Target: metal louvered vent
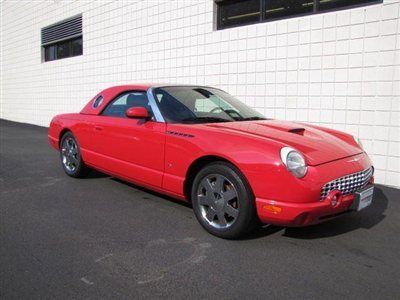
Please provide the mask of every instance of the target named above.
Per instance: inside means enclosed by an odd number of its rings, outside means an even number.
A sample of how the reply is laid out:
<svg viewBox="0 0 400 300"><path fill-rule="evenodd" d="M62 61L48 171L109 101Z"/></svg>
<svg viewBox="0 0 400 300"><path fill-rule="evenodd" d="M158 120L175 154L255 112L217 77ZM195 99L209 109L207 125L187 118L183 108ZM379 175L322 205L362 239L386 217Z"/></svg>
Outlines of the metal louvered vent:
<svg viewBox="0 0 400 300"><path fill-rule="evenodd" d="M82 35L82 15L78 15L52 25L42 28L41 33L41 42L43 46L65 40L80 36Z"/></svg>
<svg viewBox="0 0 400 300"><path fill-rule="evenodd" d="M320 200L323 200L331 191L336 190L341 191L343 195L347 195L355 192L361 189L367 185L373 174L373 166L360 172L354 173L337 179L332 181L325 184L321 191Z"/></svg>

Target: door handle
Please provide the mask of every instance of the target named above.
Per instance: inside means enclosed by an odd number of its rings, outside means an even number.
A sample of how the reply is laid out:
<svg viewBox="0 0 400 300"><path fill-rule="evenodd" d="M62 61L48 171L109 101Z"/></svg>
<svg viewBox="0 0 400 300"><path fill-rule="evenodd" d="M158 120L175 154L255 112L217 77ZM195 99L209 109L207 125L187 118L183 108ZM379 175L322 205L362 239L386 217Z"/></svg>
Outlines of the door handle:
<svg viewBox="0 0 400 300"><path fill-rule="evenodd" d="M95 126L94 128L96 131L100 131L103 130L103 127L99 126Z"/></svg>

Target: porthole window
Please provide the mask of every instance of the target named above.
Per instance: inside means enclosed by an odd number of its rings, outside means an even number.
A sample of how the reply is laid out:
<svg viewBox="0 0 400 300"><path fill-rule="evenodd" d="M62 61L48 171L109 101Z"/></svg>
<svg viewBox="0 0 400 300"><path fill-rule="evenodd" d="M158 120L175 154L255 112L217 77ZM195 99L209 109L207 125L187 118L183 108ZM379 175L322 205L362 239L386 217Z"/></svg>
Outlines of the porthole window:
<svg viewBox="0 0 400 300"><path fill-rule="evenodd" d="M103 101L103 97L100 95L93 103L93 108L96 108L101 105L102 101Z"/></svg>

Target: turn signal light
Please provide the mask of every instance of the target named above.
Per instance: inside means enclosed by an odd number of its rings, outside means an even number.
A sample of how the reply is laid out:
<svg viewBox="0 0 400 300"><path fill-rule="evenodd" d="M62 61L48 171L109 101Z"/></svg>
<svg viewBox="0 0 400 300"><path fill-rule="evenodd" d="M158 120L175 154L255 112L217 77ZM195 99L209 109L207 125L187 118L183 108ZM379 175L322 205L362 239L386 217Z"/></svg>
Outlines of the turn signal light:
<svg viewBox="0 0 400 300"><path fill-rule="evenodd" d="M263 207L264 209L269 211L273 213L274 214L276 214L281 213L282 209L283 208L274 205L268 204L269 205L264 205Z"/></svg>

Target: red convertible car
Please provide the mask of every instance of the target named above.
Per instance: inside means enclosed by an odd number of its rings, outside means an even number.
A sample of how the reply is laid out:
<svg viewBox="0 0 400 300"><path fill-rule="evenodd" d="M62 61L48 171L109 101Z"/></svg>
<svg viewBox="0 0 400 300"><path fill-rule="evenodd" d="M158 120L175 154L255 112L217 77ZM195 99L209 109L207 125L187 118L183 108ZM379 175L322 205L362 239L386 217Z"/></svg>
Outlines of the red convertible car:
<svg viewBox="0 0 400 300"><path fill-rule="evenodd" d="M51 145L59 151L63 168L68 175L74 177L82 177L88 168L93 168L114 176L191 203L195 214L201 225L212 234L225 238L237 238L252 229L258 222L286 226L304 226L321 222L351 211L358 211L370 205L373 195L373 165L358 140L351 135L338 131L311 125L268 119L220 89L202 86L126 85L105 89L88 102L81 112L55 116L51 122L48 135Z"/></svg>

